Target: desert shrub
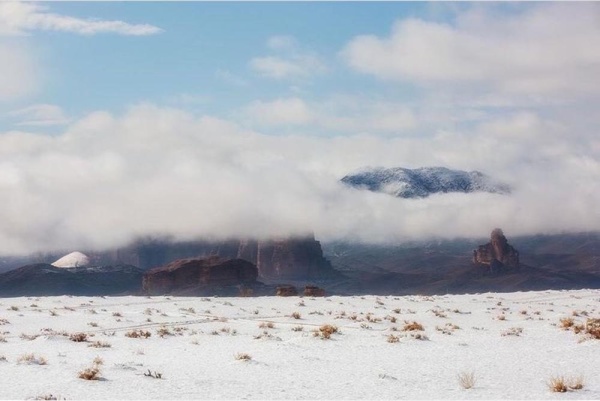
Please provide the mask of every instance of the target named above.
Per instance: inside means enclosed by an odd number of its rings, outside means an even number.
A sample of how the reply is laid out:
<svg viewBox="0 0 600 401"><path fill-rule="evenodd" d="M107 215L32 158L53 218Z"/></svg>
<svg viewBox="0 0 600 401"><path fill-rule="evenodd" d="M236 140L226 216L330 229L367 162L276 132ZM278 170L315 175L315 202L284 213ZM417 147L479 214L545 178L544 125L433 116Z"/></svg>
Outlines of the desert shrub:
<svg viewBox="0 0 600 401"><path fill-rule="evenodd" d="M460 372L457 376L460 387L464 389L470 389L474 387L476 382L476 377L474 373L475 372Z"/></svg>
<svg viewBox="0 0 600 401"><path fill-rule="evenodd" d="M584 380L583 376L579 375L579 376L569 378L568 382L567 383L568 388L572 390L579 390L583 388L584 386Z"/></svg>
<svg viewBox="0 0 600 401"><path fill-rule="evenodd" d="M299 332L303 331L304 327L302 326L296 326L291 329L291 330L295 332Z"/></svg>
<svg viewBox="0 0 600 401"><path fill-rule="evenodd" d="M69 336L69 339L74 342L86 342L88 337L89 336L85 333L80 332L78 333L74 333Z"/></svg>
<svg viewBox="0 0 600 401"><path fill-rule="evenodd" d="M97 356L93 361L92 366L83 370L78 373L78 377L85 380L99 380L101 377L100 366L104 363L103 359Z"/></svg>
<svg viewBox="0 0 600 401"><path fill-rule="evenodd" d="M568 389L565 378L562 376L553 376L555 377L551 377L547 384L549 388L552 392L567 392Z"/></svg>
<svg viewBox="0 0 600 401"><path fill-rule="evenodd" d="M19 307L18 306L14 306L14 305L10 307L9 310L14 311L19 311Z"/></svg>
<svg viewBox="0 0 600 401"><path fill-rule="evenodd" d="M39 334L28 334L22 333L20 336L21 339L30 341L34 340L40 336Z"/></svg>
<svg viewBox="0 0 600 401"><path fill-rule="evenodd" d="M392 334L390 334L387 338L387 342L390 343L397 343L401 340L400 339L399 337Z"/></svg>
<svg viewBox="0 0 600 401"><path fill-rule="evenodd" d="M18 365L19 364L30 364L45 365L47 364L47 360L45 357L41 356L37 356L32 353L28 353L30 354L25 354L20 356L17 360Z"/></svg>
<svg viewBox="0 0 600 401"><path fill-rule="evenodd" d="M87 324L90 326L95 328L98 327L98 323L96 322L88 322Z"/></svg>
<svg viewBox="0 0 600 401"><path fill-rule="evenodd" d="M519 327L512 327L506 330L501 333L501 336L520 336L523 331L523 329Z"/></svg>
<svg viewBox="0 0 600 401"><path fill-rule="evenodd" d="M156 335L157 334L162 337L174 335L172 334L168 327L164 326L161 326L163 327L159 327L156 331Z"/></svg>
<svg viewBox="0 0 600 401"><path fill-rule="evenodd" d="M432 312L436 317L442 318L446 318L448 316L440 310L436 309L433 309Z"/></svg>
<svg viewBox="0 0 600 401"><path fill-rule="evenodd" d="M125 334L126 337L131 338L147 338L151 337L151 333L148 331L144 331L140 329L141 330L133 330L126 333Z"/></svg>
<svg viewBox="0 0 600 401"><path fill-rule="evenodd" d="M238 353L235 355L235 359L238 360L244 361L248 361L252 360L252 356L250 354L246 353Z"/></svg>
<svg viewBox="0 0 600 401"><path fill-rule="evenodd" d="M4 318L0 318L0 326L10 324L10 322L6 319Z"/></svg>
<svg viewBox="0 0 600 401"><path fill-rule="evenodd" d="M92 367L87 368L83 370L78 373L78 377L85 380L96 380L100 379L101 375L100 374L100 369L97 365L93 365Z"/></svg>
<svg viewBox="0 0 600 401"><path fill-rule="evenodd" d="M261 322L258 327L262 329L266 329L267 328L271 329L275 327L274 323L272 322Z"/></svg>
<svg viewBox="0 0 600 401"><path fill-rule="evenodd" d="M112 315L114 317L121 317L123 316L121 312L113 312Z"/></svg>
<svg viewBox="0 0 600 401"><path fill-rule="evenodd" d="M293 312L291 315L291 317L298 320L301 319L301 314L298 312Z"/></svg>
<svg viewBox="0 0 600 401"><path fill-rule="evenodd" d="M7 359L4 355L0 355L0 362L6 362L7 360Z"/></svg>
<svg viewBox="0 0 600 401"><path fill-rule="evenodd" d="M419 323L415 321L409 322L405 321L405 324L403 328L403 331L424 331L424 327Z"/></svg>
<svg viewBox="0 0 600 401"><path fill-rule="evenodd" d="M157 379L162 379L162 373L156 371L152 372L151 371L149 368L147 373L144 373L144 376L149 377L151 377Z"/></svg>
<svg viewBox="0 0 600 401"><path fill-rule="evenodd" d="M560 324L562 328L567 330L571 328L574 324L574 320L570 317L566 317L568 318L561 318L560 320Z"/></svg>
<svg viewBox="0 0 600 401"><path fill-rule="evenodd" d="M506 316L503 314L499 315L495 318L498 320L502 321L506 320Z"/></svg>
<svg viewBox="0 0 600 401"><path fill-rule="evenodd" d="M37 400L65 400L65 398L60 396L56 396L52 394L41 394L43 395L39 395L32 399Z"/></svg>
<svg viewBox="0 0 600 401"><path fill-rule="evenodd" d="M586 334L588 334L592 337L596 339L600 339L600 319L596 318L594 319L590 318L586 320L585 330Z"/></svg>
<svg viewBox="0 0 600 401"><path fill-rule="evenodd" d="M99 348L111 348L112 345L110 343L101 341L96 341L88 345L88 347Z"/></svg>
<svg viewBox="0 0 600 401"><path fill-rule="evenodd" d="M326 324L319 327L319 331L321 338L326 339L330 339L332 334L339 333L339 331L337 327L333 325L327 324Z"/></svg>

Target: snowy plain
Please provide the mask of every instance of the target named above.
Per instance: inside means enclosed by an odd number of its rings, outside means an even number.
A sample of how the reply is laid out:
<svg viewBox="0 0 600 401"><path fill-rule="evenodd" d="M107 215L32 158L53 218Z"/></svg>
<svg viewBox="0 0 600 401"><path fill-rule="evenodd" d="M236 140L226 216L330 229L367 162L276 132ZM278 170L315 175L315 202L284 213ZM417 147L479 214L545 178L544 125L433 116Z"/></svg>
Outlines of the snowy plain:
<svg viewBox="0 0 600 401"><path fill-rule="evenodd" d="M39 397L66 399L507 399L600 399L600 341L561 327L560 319L571 318L575 324L584 323L587 317L600 317L600 290L574 290L439 296L267 297L246 298L152 297L29 297L0 299L0 399L32 399ZM554 376L583 377L584 389L562 393L551 392L546 383ZM79 372L93 365L94 358L98 361L100 380L85 380L78 377ZM474 374L476 382L472 389L461 388L457 375L470 372ZM335 325L340 331L325 340L318 332L323 324ZM406 322L422 324L424 331L403 331ZM75 333L87 333L86 341L76 342L68 338ZM129 338L133 331L151 334L148 338ZM43 364L24 360L32 352ZM245 352L252 360L237 359ZM97 342L105 348L92 346Z"/></svg>

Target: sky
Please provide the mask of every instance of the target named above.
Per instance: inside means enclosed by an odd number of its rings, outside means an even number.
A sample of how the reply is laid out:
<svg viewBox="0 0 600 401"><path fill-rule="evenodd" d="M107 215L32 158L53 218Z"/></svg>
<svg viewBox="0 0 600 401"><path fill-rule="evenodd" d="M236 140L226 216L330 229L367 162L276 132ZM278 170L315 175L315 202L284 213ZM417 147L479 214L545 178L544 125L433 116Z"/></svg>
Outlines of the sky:
<svg viewBox="0 0 600 401"><path fill-rule="evenodd" d="M178 239L287 236L313 232L317 239L388 243L417 239L487 236L493 227L502 227L507 236L597 230L600 226L600 137L596 131L600 121L600 3L303 2L2 2L0 11L0 254L113 247L143 236L168 235ZM514 187L512 194L444 194L413 201L343 187L339 178L368 166L415 168L429 166L481 171Z"/></svg>

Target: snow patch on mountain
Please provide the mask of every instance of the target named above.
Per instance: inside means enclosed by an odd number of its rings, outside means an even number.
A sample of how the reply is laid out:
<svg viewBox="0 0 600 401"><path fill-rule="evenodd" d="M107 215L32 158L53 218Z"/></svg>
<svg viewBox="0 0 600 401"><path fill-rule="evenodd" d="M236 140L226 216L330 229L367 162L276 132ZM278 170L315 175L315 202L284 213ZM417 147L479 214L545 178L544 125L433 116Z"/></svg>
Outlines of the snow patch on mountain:
<svg viewBox="0 0 600 401"><path fill-rule="evenodd" d="M80 252L76 251L64 256L52 263L52 266L62 268L84 267L90 265L90 260L88 256Z"/></svg>
<svg viewBox="0 0 600 401"><path fill-rule="evenodd" d="M392 168L370 167L346 176L341 179L343 183L356 188L385 193L398 197L407 198L423 198L436 193L442 193L459 192L463 193L484 192L502 194L508 194L512 191L508 185L497 181L478 171L470 171L454 170L443 167L427 167L412 169L398 167Z"/></svg>

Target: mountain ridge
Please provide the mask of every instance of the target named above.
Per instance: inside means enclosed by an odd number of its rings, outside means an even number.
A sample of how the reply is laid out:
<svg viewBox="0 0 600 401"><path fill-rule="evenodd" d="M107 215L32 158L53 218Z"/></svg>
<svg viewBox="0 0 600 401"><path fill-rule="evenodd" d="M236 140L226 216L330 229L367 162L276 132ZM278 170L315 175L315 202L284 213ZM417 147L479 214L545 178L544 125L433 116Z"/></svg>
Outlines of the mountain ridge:
<svg viewBox="0 0 600 401"><path fill-rule="evenodd" d="M478 171L471 171L455 170L444 167L424 167L413 169L398 167L389 168L379 167L366 167L354 173L345 176L341 179L342 183L355 188L384 193L401 198L424 198L433 194L454 192L461 193L484 192L506 195L511 193L511 187L494 179L487 175Z"/></svg>

